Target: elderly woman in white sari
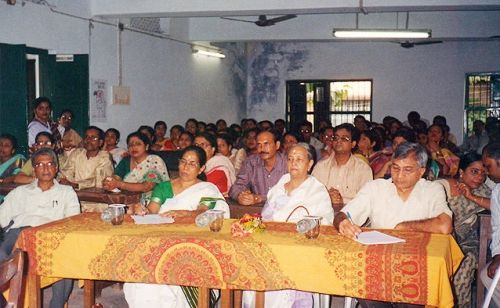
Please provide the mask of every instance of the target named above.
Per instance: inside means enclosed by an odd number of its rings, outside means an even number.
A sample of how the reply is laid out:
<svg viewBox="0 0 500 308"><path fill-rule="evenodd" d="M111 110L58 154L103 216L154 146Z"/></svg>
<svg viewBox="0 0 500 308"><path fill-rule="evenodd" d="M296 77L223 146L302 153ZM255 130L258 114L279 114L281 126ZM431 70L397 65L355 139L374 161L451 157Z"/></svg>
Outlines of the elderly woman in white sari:
<svg viewBox="0 0 500 308"><path fill-rule="evenodd" d="M262 212L262 216L264 220L296 222L307 215L322 216L322 224L332 225L334 214L328 192L325 186L313 177L308 174L314 164L313 157L313 151L307 143L299 143L291 148L288 153L288 174L283 175L277 184L268 192L267 201ZM308 307L319 307L319 295L311 293L292 290L283 290L281 291L269 291L265 293L265 302L266 308L282 308L291 307L295 308ZM244 307L253 307L255 303L255 297L253 292L244 292Z"/></svg>
<svg viewBox="0 0 500 308"><path fill-rule="evenodd" d="M134 209L135 214L160 213L164 216L178 217L181 216L195 216L206 210L207 206L200 206L200 199L203 197L209 197L216 200L213 208L225 211L225 218L229 218L229 208L222 195L215 185L209 182L204 182L205 176L204 172L206 161L205 151L199 147L195 146L189 146L183 150L181 158L179 161L179 177L170 181L164 182L157 185L153 191L150 203L144 208L138 203ZM125 297L130 308L141 308L145 307L150 308L162 307L169 308L190 308L187 297L188 296L192 297L192 293L188 290L179 286L169 285L161 285L137 283L126 283L124 286Z"/></svg>

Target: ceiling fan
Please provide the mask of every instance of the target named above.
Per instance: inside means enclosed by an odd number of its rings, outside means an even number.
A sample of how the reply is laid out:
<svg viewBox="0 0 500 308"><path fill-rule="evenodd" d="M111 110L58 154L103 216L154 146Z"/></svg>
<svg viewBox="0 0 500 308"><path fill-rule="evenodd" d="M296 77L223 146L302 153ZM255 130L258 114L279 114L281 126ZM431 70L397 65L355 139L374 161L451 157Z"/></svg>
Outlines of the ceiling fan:
<svg viewBox="0 0 500 308"><path fill-rule="evenodd" d="M292 19L297 17L297 15L291 14L287 14L289 15L277 16L279 17L270 18L268 19L266 15L259 15L257 21L253 21L241 19L226 17L220 17L223 19L251 23L253 23L258 26L261 27L273 26L277 23Z"/></svg>
<svg viewBox="0 0 500 308"><path fill-rule="evenodd" d="M416 41L418 42L410 41L398 42L402 48L412 48L419 45L426 45L439 44L444 42L440 40L431 40L429 41Z"/></svg>

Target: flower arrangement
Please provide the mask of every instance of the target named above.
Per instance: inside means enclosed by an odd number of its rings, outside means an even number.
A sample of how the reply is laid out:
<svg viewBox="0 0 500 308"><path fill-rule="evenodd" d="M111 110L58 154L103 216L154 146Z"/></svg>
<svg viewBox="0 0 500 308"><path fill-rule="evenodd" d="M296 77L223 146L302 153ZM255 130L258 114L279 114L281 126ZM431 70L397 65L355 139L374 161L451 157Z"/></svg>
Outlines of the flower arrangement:
<svg viewBox="0 0 500 308"><path fill-rule="evenodd" d="M262 216L259 214L245 214L241 219L235 222L231 226L231 232L233 237L245 237L253 233L261 232L265 230L265 226L262 220Z"/></svg>

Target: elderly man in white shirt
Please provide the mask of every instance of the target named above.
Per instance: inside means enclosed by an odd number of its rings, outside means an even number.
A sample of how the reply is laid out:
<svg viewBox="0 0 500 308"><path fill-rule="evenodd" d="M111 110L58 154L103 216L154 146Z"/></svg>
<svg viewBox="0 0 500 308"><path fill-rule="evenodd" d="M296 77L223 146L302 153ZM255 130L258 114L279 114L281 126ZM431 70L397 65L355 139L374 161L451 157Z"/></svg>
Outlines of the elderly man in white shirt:
<svg viewBox="0 0 500 308"><path fill-rule="evenodd" d="M6 232L4 236L4 240L0 243L0 261L6 259L10 254L20 233L24 228L37 226L80 213L80 205L76 194L71 186L60 185L55 179L58 169L58 163L57 156L52 149L44 148L34 153L32 157L32 162L36 179L32 183L17 187L6 196L3 203L0 207L0 224ZM63 279L52 286L53 296L50 303L50 308L62 308L70 295L72 288L72 280Z"/></svg>
<svg viewBox="0 0 500 308"><path fill-rule="evenodd" d="M439 183L431 182L421 178L425 172L428 156L426 150L419 144L406 142L398 146L393 154L391 168L391 180L378 179L368 183L359 191L355 198L348 203L335 217L334 224L341 234L354 239L361 231L360 227L369 219L373 228L411 230L447 234L452 233L452 213L447 204L445 192L443 188ZM364 300L360 300L361 307L413 307L414 305L379 302ZM346 218L351 215L352 222Z"/></svg>

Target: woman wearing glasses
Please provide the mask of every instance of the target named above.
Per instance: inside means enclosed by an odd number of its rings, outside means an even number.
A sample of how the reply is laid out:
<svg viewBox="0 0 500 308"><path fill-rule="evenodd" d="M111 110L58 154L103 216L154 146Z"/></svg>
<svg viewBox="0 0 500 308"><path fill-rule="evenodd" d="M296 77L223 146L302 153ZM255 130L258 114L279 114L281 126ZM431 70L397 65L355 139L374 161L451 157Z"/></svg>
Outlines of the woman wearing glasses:
<svg viewBox="0 0 500 308"><path fill-rule="evenodd" d="M206 155L204 150L197 146L189 146L183 150L179 164L179 177L170 181L160 183L154 188L150 203L146 207L136 204L133 211L137 214L160 213L164 216L176 217L195 216L206 210L206 206L200 204L200 198L209 197L214 201L213 208L225 211L224 218L229 218L229 208L222 195L214 184L205 181ZM137 283L126 283L123 288L129 308L158 307L170 308L175 307L189 307L187 296L190 297L189 301L196 302L191 288L171 285L164 285Z"/></svg>
<svg viewBox="0 0 500 308"><path fill-rule="evenodd" d="M44 131L37 134L33 148L35 152L43 148L49 148L54 150L56 145L56 141L53 135ZM20 173L15 176L14 182L18 184L27 184L31 183L34 179L34 174L33 167L31 161L31 157L23 166Z"/></svg>
<svg viewBox="0 0 500 308"><path fill-rule="evenodd" d="M446 190L449 205L454 217L454 236L463 252L465 257L453 279L455 290L457 307L471 307L471 287L475 276L473 273L477 269L479 248L478 219L477 214L483 210L490 208L490 199L491 191L484 183L486 176L486 171L481 160L481 155L472 152L463 156L460 160L458 178L452 178L439 180Z"/></svg>

